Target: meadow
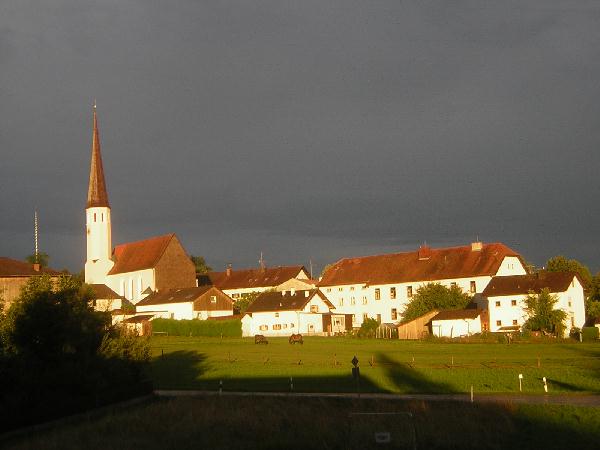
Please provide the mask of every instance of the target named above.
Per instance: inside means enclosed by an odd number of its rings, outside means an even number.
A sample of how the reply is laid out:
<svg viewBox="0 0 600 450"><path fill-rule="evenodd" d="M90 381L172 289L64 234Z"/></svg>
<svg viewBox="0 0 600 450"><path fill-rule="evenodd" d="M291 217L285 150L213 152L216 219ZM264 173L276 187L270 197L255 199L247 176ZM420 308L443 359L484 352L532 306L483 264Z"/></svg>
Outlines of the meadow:
<svg viewBox="0 0 600 450"><path fill-rule="evenodd" d="M47 450L70 449L102 450L107 449L208 449L367 449L371 448L444 449L595 449L600 438L600 408L549 405L539 406L456 403L347 398L247 397L210 396L198 398L159 399L127 409L18 438L0 443L3 448ZM388 433L388 445L378 445L375 441L376 434Z"/></svg>
<svg viewBox="0 0 600 450"><path fill-rule="evenodd" d="M290 345L286 338L269 338L269 345L255 345L253 338L152 337L150 341L153 359L148 373L156 389L189 389L217 391L221 383L224 391L320 392L373 392L410 394L415 393L469 393L472 385L475 394L519 393L519 374L523 374L522 389L523 394L544 394L543 376L547 379L549 394L600 393L600 346L596 343L580 343L572 341L524 342L510 344L494 343L467 343L360 339L345 337L305 337L303 345ZM358 387L351 375L351 361L354 356L358 357L361 374Z"/></svg>

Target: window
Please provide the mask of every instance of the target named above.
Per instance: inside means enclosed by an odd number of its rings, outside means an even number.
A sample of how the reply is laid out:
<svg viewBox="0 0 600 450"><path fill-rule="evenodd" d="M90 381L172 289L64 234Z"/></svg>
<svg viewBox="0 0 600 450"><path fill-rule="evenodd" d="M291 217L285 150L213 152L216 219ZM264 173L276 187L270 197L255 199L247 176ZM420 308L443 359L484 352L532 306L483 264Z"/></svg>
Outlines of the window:
<svg viewBox="0 0 600 450"><path fill-rule="evenodd" d="M240 294L238 293L234 293L233 295L232 293L232 298L236 299L240 297Z"/></svg>
<svg viewBox="0 0 600 450"><path fill-rule="evenodd" d="M277 312L275 312L275 317L278 318L279 317L279 313Z"/></svg>
<svg viewBox="0 0 600 450"><path fill-rule="evenodd" d="M413 291L412 286L407 286L407 296L408 298L412 298L413 296Z"/></svg>
<svg viewBox="0 0 600 450"><path fill-rule="evenodd" d="M272 327L273 330L281 330L282 328L281 324L274 324Z"/></svg>
<svg viewBox="0 0 600 450"><path fill-rule="evenodd" d="M260 331L264 331L268 330L268 326L266 325L261 325L259 328Z"/></svg>
<svg viewBox="0 0 600 450"><path fill-rule="evenodd" d="M294 326L294 323L290 323L290 328L294 328L295 324Z"/></svg>
<svg viewBox="0 0 600 450"><path fill-rule="evenodd" d="M395 308L391 309L391 320L397 320L397 310L398 309Z"/></svg>
<svg viewBox="0 0 600 450"><path fill-rule="evenodd" d="M364 284L361 289L364 290L368 289L367 288L366 284L365 286Z"/></svg>
<svg viewBox="0 0 600 450"><path fill-rule="evenodd" d="M456 282L452 282L450 283L451 287L456 287L457 285L457 283Z"/></svg>
<svg viewBox="0 0 600 450"><path fill-rule="evenodd" d="M517 306L517 301L515 300L511 300L511 306Z"/></svg>
<svg viewBox="0 0 600 450"><path fill-rule="evenodd" d="M94 222L98 221L97 220L97 216L95 212L94 214Z"/></svg>
<svg viewBox="0 0 600 450"><path fill-rule="evenodd" d="M352 323L356 323L356 315L354 314L352 314Z"/></svg>
<svg viewBox="0 0 600 450"><path fill-rule="evenodd" d="M497 320L496 323L497 326L501 326L502 324L501 320Z"/></svg>
<svg viewBox="0 0 600 450"><path fill-rule="evenodd" d="M495 304L496 307L500 307L501 305L500 301L496 301Z"/></svg>
<svg viewBox="0 0 600 450"><path fill-rule="evenodd" d="M512 325L514 326L518 325L518 321L515 319L513 320L512 321Z"/></svg>
<svg viewBox="0 0 600 450"><path fill-rule="evenodd" d="M170 313L170 319L174 319L174 313Z"/></svg>
<svg viewBox="0 0 600 450"><path fill-rule="evenodd" d="M331 292L333 290L331 288L327 288L327 292Z"/></svg>
<svg viewBox="0 0 600 450"><path fill-rule="evenodd" d="M375 291L375 300L380 300L380 288L376 288Z"/></svg>
<svg viewBox="0 0 600 450"><path fill-rule="evenodd" d="M342 292L343 291L343 287L340 287L339 286L338 291Z"/></svg>
<svg viewBox="0 0 600 450"><path fill-rule="evenodd" d="M355 305L356 304L355 297L351 297L351 305Z"/></svg>
<svg viewBox="0 0 600 450"><path fill-rule="evenodd" d="M369 318L368 313L363 313L363 321Z"/></svg>
<svg viewBox="0 0 600 450"><path fill-rule="evenodd" d="M319 310L318 305L311 305L310 309L311 313L318 313Z"/></svg>
<svg viewBox="0 0 600 450"><path fill-rule="evenodd" d="M572 306L572 302L570 301L568 301L568 306L571 307Z"/></svg>
<svg viewBox="0 0 600 450"><path fill-rule="evenodd" d="M390 290L390 297L391 299L395 299L396 297L396 289L395 287L391 287Z"/></svg>
<svg viewBox="0 0 600 450"><path fill-rule="evenodd" d="M344 305L344 301L343 298L340 298L339 301L339 306L343 306Z"/></svg>
<svg viewBox="0 0 600 450"><path fill-rule="evenodd" d="M363 296L362 298L362 302L365 306L366 305L368 301L366 296Z"/></svg>
<svg viewBox="0 0 600 450"><path fill-rule="evenodd" d="M381 323L381 314L377 314L377 319L376 319L378 323Z"/></svg>
<svg viewBox="0 0 600 450"><path fill-rule="evenodd" d="M474 281L470 281L470 292L472 293L476 293L476 282Z"/></svg>
<svg viewBox="0 0 600 450"><path fill-rule="evenodd" d="M352 285L350 288L350 291L354 291L355 289L354 285L353 287Z"/></svg>
<svg viewBox="0 0 600 450"><path fill-rule="evenodd" d="M213 295L212 297L211 295L211 302L212 304L216 304L217 302L217 297Z"/></svg>
<svg viewBox="0 0 600 450"><path fill-rule="evenodd" d="M104 216L102 212L101 215L101 222L104 222Z"/></svg>
<svg viewBox="0 0 600 450"><path fill-rule="evenodd" d="M283 328L286 329L287 329L287 324L283 324Z"/></svg>

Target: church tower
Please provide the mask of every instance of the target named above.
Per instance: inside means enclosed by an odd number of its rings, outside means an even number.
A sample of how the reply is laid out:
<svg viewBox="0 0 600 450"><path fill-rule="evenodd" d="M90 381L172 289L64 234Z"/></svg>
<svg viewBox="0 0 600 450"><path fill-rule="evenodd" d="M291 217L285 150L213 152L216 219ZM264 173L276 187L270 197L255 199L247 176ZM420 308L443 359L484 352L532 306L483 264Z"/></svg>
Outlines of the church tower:
<svg viewBox="0 0 600 450"><path fill-rule="evenodd" d="M115 263L111 259L112 250L111 233L111 218L101 156L96 107L94 102L93 117L93 129L92 150L90 171L86 213L87 256L85 266L85 282L91 284L106 284L106 276Z"/></svg>

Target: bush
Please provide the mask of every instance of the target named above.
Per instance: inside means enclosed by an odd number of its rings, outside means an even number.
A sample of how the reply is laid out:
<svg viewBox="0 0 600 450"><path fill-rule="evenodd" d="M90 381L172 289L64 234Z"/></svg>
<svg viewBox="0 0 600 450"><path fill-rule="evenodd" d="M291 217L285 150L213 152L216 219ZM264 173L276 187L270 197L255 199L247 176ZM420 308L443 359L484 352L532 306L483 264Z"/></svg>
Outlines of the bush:
<svg viewBox="0 0 600 450"><path fill-rule="evenodd" d="M360 328L358 332L358 337L374 337L376 331L379 326L379 322L375 319L371 318L366 318L362 323Z"/></svg>
<svg viewBox="0 0 600 450"><path fill-rule="evenodd" d="M190 320L160 319L155 319L151 322L153 332L162 332L166 333L170 336L183 336L232 337L242 337L241 319L211 321L213 320L200 320L196 319Z"/></svg>
<svg viewBox="0 0 600 450"><path fill-rule="evenodd" d="M597 327L583 327L582 330L582 337L584 341L593 341L599 338L599 331Z"/></svg>

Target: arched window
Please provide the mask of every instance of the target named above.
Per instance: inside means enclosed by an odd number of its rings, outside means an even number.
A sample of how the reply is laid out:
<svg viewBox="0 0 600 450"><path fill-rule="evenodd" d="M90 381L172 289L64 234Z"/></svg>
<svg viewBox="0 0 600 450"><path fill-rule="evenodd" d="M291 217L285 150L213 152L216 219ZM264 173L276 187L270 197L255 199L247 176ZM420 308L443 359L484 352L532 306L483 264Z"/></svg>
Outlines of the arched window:
<svg viewBox="0 0 600 450"><path fill-rule="evenodd" d="M98 221L97 220L96 213L94 213L94 222Z"/></svg>

